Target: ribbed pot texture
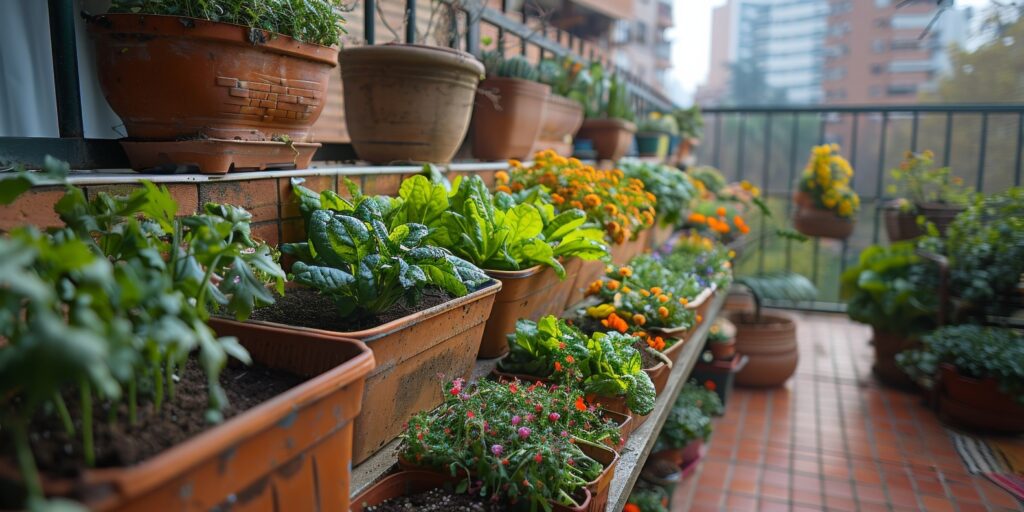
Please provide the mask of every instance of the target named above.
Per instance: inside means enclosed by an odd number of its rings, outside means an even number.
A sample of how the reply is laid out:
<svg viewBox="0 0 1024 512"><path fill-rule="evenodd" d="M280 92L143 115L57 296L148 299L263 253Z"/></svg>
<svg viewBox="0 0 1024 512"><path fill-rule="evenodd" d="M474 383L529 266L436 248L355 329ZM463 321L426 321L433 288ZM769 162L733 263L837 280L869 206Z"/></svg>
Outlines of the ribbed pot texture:
<svg viewBox="0 0 1024 512"><path fill-rule="evenodd" d="M779 314L762 312L761 322L755 324L752 312L729 312L728 317L736 327L736 352L749 357L749 363L736 375L736 383L743 386L762 387L772 387L784 384L792 375L796 369L799 357L796 336L796 326L791 318Z"/></svg>

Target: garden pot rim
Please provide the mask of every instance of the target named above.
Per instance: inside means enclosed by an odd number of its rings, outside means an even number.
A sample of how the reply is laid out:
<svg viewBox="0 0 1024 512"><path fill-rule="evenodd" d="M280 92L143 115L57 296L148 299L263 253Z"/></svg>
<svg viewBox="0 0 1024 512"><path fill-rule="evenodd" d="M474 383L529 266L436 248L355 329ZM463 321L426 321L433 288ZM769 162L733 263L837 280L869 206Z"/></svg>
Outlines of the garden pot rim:
<svg viewBox="0 0 1024 512"><path fill-rule="evenodd" d="M579 102L569 97L556 93L552 89L552 91L549 97L549 101L560 104L568 108L573 108L574 110L578 110L583 111L583 106Z"/></svg>
<svg viewBox="0 0 1024 512"><path fill-rule="evenodd" d="M477 93L480 96L480 91L489 88L487 86L507 88L525 96L531 96L543 98L545 100L551 96L551 88L549 85L521 78L505 77L493 77L489 76L480 81Z"/></svg>
<svg viewBox="0 0 1024 512"><path fill-rule="evenodd" d="M597 129L606 128L626 130L632 133L636 133L636 126L633 122L620 118L585 118L583 124L584 128L592 128Z"/></svg>
<svg viewBox="0 0 1024 512"><path fill-rule="evenodd" d="M510 279L525 279L540 274L546 269L552 268L546 265L539 264L519 270L504 270L482 269L488 276L495 280Z"/></svg>
<svg viewBox="0 0 1024 512"><path fill-rule="evenodd" d="M760 322L753 321L755 313L750 311L731 311L727 313L726 317L737 326L738 330L740 326L749 327L755 327L763 329L787 329L795 323L792 317L784 313L764 311L762 309ZM751 321L745 321L748 317ZM768 319L773 321L764 321Z"/></svg>
<svg viewBox="0 0 1024 512"><path fill-rule="evenodd" d="M117 490L111 494L125 497L140 496L159 486L168 479L168 473L184 472L206 460L227 455L253 435L272 428L285 425L295 416L297 410L325 397L335 391L366 377L376 364L373 352L362 341L321 334L304 335L334 344L343 343L352 346L360 352L344 363L311 378L227 420L162 451L147 459L129 466L89 469L76 478L84 486L108 486ZM42 474L45 483L59 484L74 481L75 477L48 479ZM287 329L273 328L284 337L288 336ZM96 496L101 501L113 496Z"/></svg>
<svg viewBox="0 0 1024 512"><path fill-rule="evenodd" d="M391 42L386 44L352 46L341 49L341 61L344 65L347 60L363 58L378 60L384 58L407 60L419 66L446 65L464 69L482 77L484 73L484 66L475 56L462 50L451 48L427 45Z"/></svg>
<svg viewBox="0 0 1024 512"><path fill-rule="evenodd" d="M664 136L671 137L672 135L671 133L662 131L637 131L635 136L642 137L659 137Z"/></svg>
<svg viewBox="0 0 1024 512"><path fill-rule="evenodd" d="M462 297L458 297L429 308L396 319L372 328L355 331L334 331L326 329L306 327L251 319L241 323L229 318L219 318L223 321L249 324L265 328L281 328L298 331L314 335L321 335L325 334L330 336L356 339L368 344L398 331L403 330L451 310L469 303L488 295L497 294L501 287L501 282L492 278L489 283Z"/></svg>
<svg viewBox="0 0 1024 512"><path fill-rule="evenodd" d="M266 50L329 64L333 67L338 66L339 46L326 46L314 43L304 42L287 35L237 24L179 15L124 13L105 13L86 17L88 31L95 36L102 33L115 33L127 30L138 33L176 33L184 37L218 40L228 43L255 46L249 37L250 31L257 30L271 36L257 46ZM123 27L111 26L119 20L131 25ZM138 23L131 23L134 18ZM195 32L181 32L186 30Z"/></svg>
<svg viewBox="0 0 1024 512"><path fill-rule="evenodd" d="M914 206L919 210L933 210L956 211L966 210L967 205L936 201L927 201L925 202L913 202Z"/></svg>
<svg viewBox="0 0 1024 512"><path fill-rule="evenodd" d="M718 359L708 362L698 361L696 365L718 370L724 370L732 373L736 373L742 370L746 366L749 361L749 356L745 354L735 353L732 358L725 360L718 360Z"/></svg>
<svg viewBox="0 0 1024 512"><path fill-rule="evenodd" d="M982 378L970 377L959 372L959 368L955 364L947 362L942 362L938 364L940 371L949 374L950 374L959 380L965 381L972 384L983 384L992 383L998 386L998 382L993 376L989 376Z"/></svg>

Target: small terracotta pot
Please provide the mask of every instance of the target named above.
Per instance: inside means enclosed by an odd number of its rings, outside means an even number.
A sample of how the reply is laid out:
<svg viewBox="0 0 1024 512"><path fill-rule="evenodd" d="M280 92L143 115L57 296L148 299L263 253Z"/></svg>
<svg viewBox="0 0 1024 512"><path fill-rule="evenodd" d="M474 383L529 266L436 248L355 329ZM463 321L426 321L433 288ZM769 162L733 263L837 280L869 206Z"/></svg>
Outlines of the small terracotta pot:
<svg viewBox="0 0 1024 512"><path fill-rule="evenodd" d="M443 401L442 380L470 376L474 365L485 323L490 313L494 298L500 288L500 283L495 282L467 295L371 329L351 332L338 332L257 321L242 323L224 319L214 319L210 322L220 328L227 324L238 330L241 339L268 328L284 328L298 334L325 335L358 339L370 346L377 361L377 367L367 378L363 402L370 404L354 422L353 464L359 464L401 433L403 424L417 412L434 408Z"/></svg>
<svg viewBox="0 0 1024 512"><path fill-rule="evenodd" d="M906 389L915 389L917 385L897 364L895 359L896 355L903 351L920 347L921 343L918 339L909 337L903 334L879 330L878 328L872 327L873 334L872 343L875 355L875 361L872 369L875 376L884 383L896 387Z"/></svg>
<svg viewBox="0 0 1024 512"><path fill-rule="evenodd" d="M709 381L713 384L714 390L724 405L727 403L735 382L735 375L745 367L749 360L749 356L738 354L731 359L722 361L716 360L706 363L702 361L698 361L695 366L690 378L696 380L699 384L706 385Z"/></svg>
<svg viewBox="0 0 1024 512"><path fill-rule="evenodd" d="M888 239L892 242L913 239L925 234L918 224L916 223L917 213L909 211L904 211L899 207L897 202L891 202L884 207L883 213Z"/></svg>
<svg viewBox="0 0 1024 512"><path fill-rule="evenodd" d="M323 108L330 73L338 65L338 48L299 42L293 38L230 24L177 16L123 14L104 14L89 19L88 30L95 43L98 77L105 97L123 122L128 137L133 139L174 140L200 138L267 141L274 136L287 135L292 141L303 142Z"/></svg>
<svg viewBox="0 0 1024 512"><path fill-rule="evenodd" d="M486 271L489 276L501 282L503 286L496 296L490 316L487 320L479 352L477 358L490 358L499 357L507 353L509 349L507 335L514 333L517 320L524 319L535 321L548 314L560 314L571 289L562 285L562 281L551 267L538 265L521 271ZM565 264L566 274L565 281L574 282L582 261L577 258L572 258Z"/></svg>
<svg viewBox="0 0 1024 512"><path fill-rule="evenodd" d="M926 218L930 222L934 223L940 234L944 237L949 226L955 219L957 215L966 209L966 206L929 202L927 203L920 203L916 205L918 212Z"/></svg>
<svg viewBox="0 0 1024 512"><path fill-rule="evenodd" d="M624 446L633 430L632 418L630 416L620 413L611 411L601 410L601 416L613 421L618 427L621 443L617 446L610 440L606 440L606 444L612 448L617 449Z"/></svg>
<svg viewBox="0 0 1024 512"><path fill-rule="evenodd" d="M609 498L609 490L619 458L617 452L603 445L594 444L577 439L577 445L583 453L603 465L604 469L598 477L588 483L586 487L592 497L588 506L585 510L589 512L604 512Z"/></svg>
<svg viewBox="0 0 1024 512"><path fill-rule="evenodd" d="M940 399L939 410L942 417L955 424L972 429L995 432L1012 433L1024 432L1024 407L1013 397L1000 390L998 383L994 378L976 379L961 375L953 365L945 363L940 365L938 386Z"/></svg>
<svg viewBox="0 0 1024 512"><path fill-rule="evenodd" d="M654 157L664 159L668 154L670 139L669 134L657 132L640 132L635 135L638 154L642 157Z"/></svg>
<svg viewBox="0 0 1024 512"><path fill-rule="evenodd" d="M574 100L552 93L547 98L543 121L538 139L533 149L532 153L550 149L560 155L567 156L572 155L573 147L572 141L582 124L583 120L583 107Z"/></svg>
<svg viewBox="0 0 1024 512"><path fill-rule="evenodd" d="M793 221L795 229L801 233L810 237L815 237L839 239L847 239L852 233L855 226L855 220L839 217L831 211L817 208L798 206L794 213Z"/></svg>
<svg viewBox="0 0 1024 512"><path fill-rule="evenodd" d="M577 137L581 139L591 140L598 159L616 161L622 158L628 151L632 142L636 127L634 123L620 119L585 119Z"/></svg>
<svg viewBox="0 0 1024 512"><path fill-rule="evenodd" d="M585 399L589 402L599 404L603 409L614 412L627 415L631 417L634 431L638 428L648 419L649 415L639 415L630 410L626 403L626 399L625 395L621 395L613 397L591 394L587 394Z"/></svg>
<svg viewBox="0 0 1024 512"><path fill-rule="evenodd" d="M735 338L723 342L713 342L708 344L713 356L717 360L730 360L736 353Z"/></svg>
<svg viewBox="0 0 1024 512"><path fill-rule="evenodd" d="M748 356L749 362L736 376L736 383L744 386L761 387L771 387L783 385L792 375L796 369L799 357L796 336L796 324L791 318L779 314L762 312L760 323L755 323L753 314L744 312L730 312L727 317L736 327L736 352Z"/></svg>
<svg viewBox="0 0 1024 512"><path fill-rule="evenodd" d="M45 479L46 490L81 501L92 511L212 510L229 507L271 508L276 499L300 510L348 510L351 465L352 421L361 410L364 379L374 366L373 353L361 342L330 336L297 336L287 330L276 330L267 334L239 338L256 363L310 379L247 411L131 467L86 470L78 479ZM233 334L218 330L218 335Z"/></svg>
<svg viewBox="0 0 1024 512"><path fill-rule="evenodd" d="M473 118L473 156L479 159L499 161L511 159L528 159L540 133L551 86L523 79L509 78L488 78L480 83L476 96Z"/></svg>
<svg viewBox="0 0 1024 512"><path fill-rule="evenodd" d="M685 337L681 338L676 337L677 341L673 344L665 349L663 352L669 359L673 361L673 364L677 363L688 338ZM666 334L661 337L665 338L667 336L671 337L670 335ZM656 332L652 332L652 334L657 334Z"/></svg>
<svg viewBox="0 0 1024 512"><path fill-rule="evenodd" d="M483 65L469 53L447 48L417 45L388 44L347 48L342 51L341 63L344 94L345 117L352 144L359 158L373 163L408 162L448 163L458 150L468 130L477 85L484 70Z"/></svg>

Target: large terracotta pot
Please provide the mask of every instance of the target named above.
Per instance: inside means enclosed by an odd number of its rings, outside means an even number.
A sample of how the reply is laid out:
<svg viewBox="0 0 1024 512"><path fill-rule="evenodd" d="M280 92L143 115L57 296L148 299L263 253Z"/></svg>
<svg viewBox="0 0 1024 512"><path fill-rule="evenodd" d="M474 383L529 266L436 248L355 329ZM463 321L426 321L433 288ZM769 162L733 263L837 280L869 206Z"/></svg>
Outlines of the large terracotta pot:
<svg viewBox="0 0 1024 512"><path fill-rule="evenodd" d="M930 222L934 223L940 234L944 236L949 226L955 219L957 215L966 209L965 206L942 203L920 203L916 205L918 212L926 218Z"/></svg>
<svg viewBox="0 0 1024 512"><path fill-rule="evenodd" d="M353 420L361 410L364 378L374 367L374 357L362 342L324 335L295 335L287 330L274 330L264 335L244 336L239 339L256 363L310 379L243 413L145 461L131 467L88 470L74 480L46 479L47 490L82 501L90 510L145 511L161 510L192 511L242 507L251 510L270 510L274 503L287 503L296 510L348 510ZM236 334L219 330L218 335Z"/></svg>
<svg viewBox="0 0 1024 512"><path fill-rule="evenodd" d="M490 160L528 159L536 142L544 119L547 100L550 95L550 86L523 79L509 78L488 78L481 82L477 93L473 116L473 154L477 159Z"/></svg>
<svg viewBox="0 0 1024 512"><path fill-rule="evenodd" d="M917 217L917 213L913 211L903 211L897 200L886 204L883 208L883 216L888 238L892 242L912 239L924 235L923 231L918 225L916 221Z"/></svg>
<svg viewBox="0 0 1024 512"><path fill-rule="evenodd" d="M573 138L579 130L583 121L583 107L574 100L552 93L547 98L543 121L537 141L534 147L533 152L551 149L560 155L567 156L573 153Z"/></svg>
<svg viewBox="0 0 1024 512"><path fill-rule="evenodd" d="M952 364L940 364L938 386L940 415L945 419L964 427L985 431L1012 433L1024 432L1024 407L1011 396L1000 390L995 378L978 379L962 376Z"/></svg>
<svg viewBox="0 0 1024 512"><path fill-rule="evenodd" d="M812 207L798 206L794 213L793 221L795 229L801 233L810 237L845 239L851 235L856 223L851 219L840 218L831 211Z"/></svg>
<svg viewBox="0 0 1024 512"><path fill-rule="evenodd" d="M500 288L500 283L494 282L470 294L367 330L348 332L338 332L251 320L243 323L222 319L213 320L218 327L228 324L237 329L241 339L268 328L285 328L298 334L327 335L362 340L372 349L378 366L367 378L363 402L370 404L355 421L353 464L361 462L400 434L404 423L417 412L434 408L443 401L441 373L445 379L469 377L474 367L485 322L490 313L494 298Z"/></svg>
<svg viewBox="0 0 1024 512"><path fill-rule="evenodd" d="M898 388L913 389L917 387L915 383L897 364L895 359L896 355L903 351L920 347L920 341L903 334L879 330L878 328L873 327L872 343L875 355L875 362L872 369L875 376L884 383Z"/></svg>
<svg viewBox="0 0 1024 512"><path fill-rule="evenodd" d="M95 42L99 81L105 97L123 122L128 137L134 139L176 140L202 138L256 141L269 141L273 136L287 135L292 141L303 142L323 108L330 73L338 63L338 49L300 42L292 38L236 25L176 16L121 14L107 14L90 18L88 29Z"/></svg>
<svg viewBox="0 0 1024 512"><path fill-rule="evenodd" d="M375 163L386 163L400 161L448 163L458 150L468 130L477 85L484 70L483 65L468 53L448 48L416 45L389 44L347 48L342 51L341 62L346 123L355 150L360 159Z"/></svg>
<svg viewBox="0 0 1024 512"><path fill-rule="evenodd" d="M585 119L577 136L580 139L591 140L598 159L616 161L622 158L628 151L633 140L633 134L637 131L634 123L620 119Z"/></svg>
<svg viewBox="0 0 1024 512"><path fill-rule="evenodd" d="M736 327L736 352L748 356L748 363L736 376L736 383L743 386L762 387L771 387L783 385L796 370L799 356L796 335L796 324L792 319L781 314L762 312L760 322L755 322L753 313L741 312L731 312L726 316Z"/></svg>
<svg viewBox="0 0 1024 512"><path fill-rule="evenodd" d="M478 356L480 358L491 358L503 356L509 349L507 335L514 333L517 320L522 319L535 321L546 315L553 314L558 315L563 312L565 301L572 288L562 285L562 281L551 267L538 265L521 271L486 271L489 276L501 282L503 286L496 296L490 316L487 320ZM577 258L573 258L565 264L566 274L565 281L574 282L582 262Z"/></svg>

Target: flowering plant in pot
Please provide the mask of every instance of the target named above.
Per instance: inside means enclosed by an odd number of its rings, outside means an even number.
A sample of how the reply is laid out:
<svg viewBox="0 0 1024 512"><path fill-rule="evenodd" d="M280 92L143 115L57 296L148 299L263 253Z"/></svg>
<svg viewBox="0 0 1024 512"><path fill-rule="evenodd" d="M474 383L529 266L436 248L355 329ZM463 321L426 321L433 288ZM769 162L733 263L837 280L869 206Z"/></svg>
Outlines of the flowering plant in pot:
<svg viewBox="0 0 1024 512"><path fill-rule="evenodd" d="M665 165L636 162L622 162L621 167L625 177L638 179L644 183L645 190L653 194L657 199L655 206L657 221L652 234L653 240L651 245L656 248L667 242L676 227L682 223L684 214L690 207L691 202L697 197L698 192L693 179L686 173L677 168Z"/></svg>
<svg viewBox="0 0 1024 512"><path fill-rule="evenodd" d="M704 124L699 105L694 104L690 108L686 109L679 108L673 111L673 115L676 119L679 130L679 139L678 148L671 152L681 161L684 161L690 157L694 146L698 145L703 136Z"/></svg>
<svg viewBox="0 0 1024 512"><path fill-rule="evenodd" d="M707 338L707 349L712 353L712 357L717 360L728 360L734 357L736 353L735 344L735 327L726 318L718 318L710 328Z"/></svg>
<svg viewBox="0 0 1024 512"><path fill-rule="evenodd" d="M987 327L967 324L943 327L922 337L922 347L897 354L897 362L916 381L936 391L939 397L939 413L959 424L976 429L1015 432L1024 431L1024 367L1020 364L1024 359L1024 336L1019 331L1007 328Z"/></svg>
<svg viewBox="0 0 1024 512"><path fill-rule="evenodd" d="M890 194L898 195L904 200L888 204L886 211L886 227L891 241L918 237L924 234L916 220L918 214L922 215L930 222L934 223L941 234L945 234L948 227L959 212L963 211L969 204L971 193L964 185L962 178L953 176L949 167L934 168L934 154L930 149L919 153L907 151L899 167L889 172L894 182L886 189Z"/></svg>
<svg viewBox="0 0 1024 512"><path fill-rule="evenodd" d="M669 512L670 496L662 487L651 485L645 485L640 481L631 492L627 503L623 509L623 512Z"/></svg>
<svg viewBox="0 0 1024 512"><path fill-rule="evenodd" d="M551 86L551 93L548 98L540 133L536 142L533 153L544 150L552 150L559 154L571 154L573 147L572 141L583 122L583 105L586 101L585 92L591 80L588 69L584 69L583 64L566 56L560 62L552 59L542 60L538 66L538 81Z"/></svg>
<svg viewBox="0 0 1024 512"><path fill-rule="evenodd" d="M637 129L636 140L639 156L644 157L657 157L663 159L668 155L671 138L678 135L679 129L675 117L657 112L650 112L646 118L637 123Z"/></svg>
<svg viewBox="0 0 1024 512"><path fill-rule="evenodd" d="M411 419L403 435L399 453L403 464L440 471L457 479L456 492L469 492L489 501L505 503L520 508L548 509L554 503L570 506L580 506L578 490L588 487L592 497L604 492L606 501L607 485L617 460L613 451L607 450L598 455L594 450L606 440L619 441L617 427L586 403L582 393L564 386L549 386L539 383L481 381L471 384L456 380L445 387L445 402L435 410L419 413Z"/></svg>
<svg viewBox="0 0 1024 512"><path fill-rule="evenodd" d="M687 234L678 238L671 252L662 258L663 265L669 271L677 274L686 272L693 275L701 289L727 290L733 281L732 261L736 253L717 240L706 237L695 231L691 231Z"/></svg>
<svg viewBox="0 0 1024 512"><path fill-rule="evenodd" d="M842 291L847 300L847 313L852 319L872 326L875 355L874 373L882 380L895 384L911 384L895 363L895 357L899 352L918 345L917 337L934 328L938 307L936 292L938 285L936 273L916 254L917 248L913 242L893 242L889 247L871 246L862 251L857 265L846 270L841 279Z"/></svg>
<svg viewBox="0 0 1024 512"><path fill-rule="evenodd" d="M518 55L506 58L496 51L487 51L482 57L486 70L486 78L480 84L474 109L472 141L474 157L485 160L507 160L511 158L523 159L530 155L541 132L551 87L538 81L538 69L524 57Z"/></svg>
<svg viewBox="0 0 1024 512"><path fill-rule="evenodd" d="M518 322L516 332L508 336L512 352L498 362L498 369L503 372L524 375L574 387L605 401L605 408L619 412L631 412L642 417L653 410L656 393L650 377L643 371L640 351L635 348L636 338L617 332L598 332L588 336L569 324L552 316L547 316L536 322L523 320ZM617 409L616 400L622 400L624 407Z"/></svg>
<svg viewBox="0 0 1024 512"><path fill-rule="evenodd" d="M545 195L536 191L519 199L502 190L492 195L478 175L456 180L449 195L441 184L431 182L423 176L415 176L404 181L400 187L399 198L389 212L389 222L418 222L429 228L428 240L483 269L492 277L502 282L504 288L498 294L485 330L479 357L499 357L508 351L506 335L514 330L518 318L536 320L545 315L560 312L569 292L569 286L560 286L560 280L575 279L580 260L597 260L609 256L602 229L583 227L587 220L585 211L573 208L563 209L558 215Z"/></svg>
<svg viewBox="0 0 1024 512"><path fill-rule="evenodd" d="M233 168L307 167L317 146L306 142L309 130L322 111L330 73L338 64L338 45L342 26L341 5L335 0L280 0L243 8L237 0L187 1L115 0L106 14L89 17L89 31L95 43L99 78L105 96L124 123L128 138L122 144L134 169L196 167L203 173L224 173ZM191 56L200 54L208 57L205 65L197 66Z"/></svg>
<svg viewBox="0 0 1024 512"><path fill-rule="evenodd" d="M797 207L793 217L796 230L808 236L845 239L852 233L855 222L855 216L860 206L859 196L848 186L853 175L853 170L848 161L839 154L839 145L834 144L815 146L811 152L811 157L800 178L799 189L794 198Z"/></svg>
<svg viewBox="0 0 1024 512"><path fill-rule="evenodd" d="M358 400L333 428L312 427L285 446L272 427L290 415L306 422L310 415L323 414L322 404L352 394L344 389L372 367L372 357L364 346L353 342L319 354L340 368L312 370L274 361L267 352L307 357L309 346L267 347L251 340L218 335L205 323L214 308L244 319L255 307L275 301L269 287L281 292L285 276L267 245L251 238L248 212L232 206L206 204L201 214L175 218L178 208L167 189L145 182L128 196L100 194L88 202L82 190L71 186L55 207L65 226L46 235L31 228L17 228L0 241L5 267L0 278L4 322L0 334L7 342L0 347L0 367L4 368L0 411L13 443L0 446L4 458L14 452L31 507L38 505L43 493L51 491L83 500L91 508L184 506L182 495L192 505L214 508L259 479L272 479L281 465L302 461L318 449L310 436L335 449L348 443L341 428L358 412ZM327 491L318 501L324 506L347 506L347 494ZM347 479L348 461L339 460L323 470ZM237 363L266 365L289 373L228 365L229 358ZM225 462L221 452L230 450L248 463ZM36 474L36 465L46 473L45 486ZM28 438L27 429L45 434ZM301 381L315 376L308 387Z"/></svg>
<svg viewBox="0 0 1024 512"><path fill-rule="evenodd" d="M614 75L608 77L601 64L596 62L591 64L589 71L591 80L585 95L586 101L584 105L585 119L577 138L590 140L597 154L598 159L616 161L624 157L631 145L636 128L634 122L635 114L627 96L626 86L620 77Z"/></svg>

